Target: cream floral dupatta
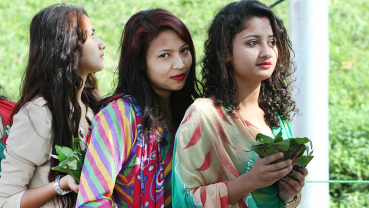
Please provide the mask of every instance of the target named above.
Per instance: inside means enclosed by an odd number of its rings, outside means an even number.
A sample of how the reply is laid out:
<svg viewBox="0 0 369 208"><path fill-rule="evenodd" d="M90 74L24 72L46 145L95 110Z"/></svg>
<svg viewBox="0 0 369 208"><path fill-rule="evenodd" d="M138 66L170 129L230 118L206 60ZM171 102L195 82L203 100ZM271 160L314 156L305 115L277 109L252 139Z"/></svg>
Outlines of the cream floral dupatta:
<svg viewBox="0 0 369 208"><path fill-rule="evenodd" d="M239 176L239 175L251 170L257 155L255 152L246 152L243 150L250 150L251 145L251 141L255 141L256 135L261 132L259 129L246 120L244 121L236 115L229 115L227 111L224 107L216 107L211 99L207 98L202 98L196 100L187 111L176 135L172 180L173 200L172 204L174 208L181 207L203 207L207 208L246 207L254 208L259 207L285 207L278 196L278 186L276 183L268 187L259 189L249 194L237 203L233 205L228 205L228 198L227 181ZM287 122L281 122L281 127L273 129L274 135L282 129L282 134L284 139L292 137L292 133Z"/></svg>

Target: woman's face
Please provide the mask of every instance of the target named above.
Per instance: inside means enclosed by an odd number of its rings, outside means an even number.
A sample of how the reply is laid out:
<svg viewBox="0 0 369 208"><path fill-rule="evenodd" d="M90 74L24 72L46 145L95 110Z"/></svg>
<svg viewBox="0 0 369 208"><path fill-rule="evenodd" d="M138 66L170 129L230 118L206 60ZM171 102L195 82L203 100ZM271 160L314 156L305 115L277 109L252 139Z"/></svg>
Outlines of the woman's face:
<svg viewBox="0 0 369 208"><path fill-rule="evenodd" d="M233 53L230 60L234 70L234 76L237 83L239 85L244 82L257 84L271 76L275 68L278 57L278 52L269 19L264 17L254 17L247 22L246 28L236 35L233 40Z"/></svg>
<svg viewBox="0 0 369 208"><path fill-rule="evenodd" d="M106 47L105 43L95 36L95 30L92 25L90 19L86 16L84 16L83 19L84 23L87 33L87 38L84 44L83 45L83 49L81 59L79 65L79 71L81 76L86 76L90 73L101 71L104 67L103 60L104 53L103 51Z"/></svg>
<svg viewBox="0 0 369 208"><path fill-rule="evenodd" d="M154 91L159 95L165 97L169 96L172 91L176 91L182 89L185 83L189 73L192 63L192 56L188 44L183 41L177 34L175 31L169 29L161 32L156 39L151 42L147 51L146 62L147 60L147 76Z"/></svg>

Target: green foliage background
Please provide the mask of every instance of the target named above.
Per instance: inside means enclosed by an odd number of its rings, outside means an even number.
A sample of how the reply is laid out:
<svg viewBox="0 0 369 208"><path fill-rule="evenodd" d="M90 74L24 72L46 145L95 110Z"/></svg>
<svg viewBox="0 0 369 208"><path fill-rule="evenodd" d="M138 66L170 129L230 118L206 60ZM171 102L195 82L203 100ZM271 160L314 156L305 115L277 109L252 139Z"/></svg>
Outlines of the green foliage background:
<svg viewBox="0 0 369 208"><path fill-rule="evenodd" d="M330 0L329 13L330 67L329 95L330 155L330 180L369 180L369 153L368 149L369 143L369 64L365 61L369 60L369 54L367 50L369 43L369 1L359 0ZM28 58L29 26L31 19L38 11L47 6L58 3L76 4L83 6L87 11L98 36L108 45L105 51L105 70L97 74L100 89L103 95L107 94L111 91L113 84L114 70L117 64L120 36L124 25L131 15L143 9L158 7L167 9L184 21L191 33L195 44L197 61L201 58L208 25L215 11L232 1L228 0L128 0L121 1L111 0L100 1L96 0L69 0L65 1L57 0L16 0L12 1L0 0L0 84L12 101L17 101L19 94L19 87L23 71ZM330 184L331 207L367 207L369 192L367 188L358 192L365 184L352 185L344 184ZM287 28L289 10L288 1L284 1L273 9L279 17L283 19ZM265 4L269 5L276 0L262 0ZM347 197L336 202L332 200L347 195Z"/></svg>

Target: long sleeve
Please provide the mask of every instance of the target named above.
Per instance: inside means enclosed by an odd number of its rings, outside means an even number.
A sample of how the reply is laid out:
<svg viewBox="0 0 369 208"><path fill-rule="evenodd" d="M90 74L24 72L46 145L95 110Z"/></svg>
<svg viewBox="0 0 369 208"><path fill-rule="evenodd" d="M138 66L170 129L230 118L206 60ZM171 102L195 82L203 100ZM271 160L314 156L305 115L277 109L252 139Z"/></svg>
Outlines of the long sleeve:
<svg viewBox="0 0 369 208"><path fill-rule="evenodd" d="M131 129L134 122L131 115L135 113L130 103L120 99L118 99L100 111L94 118L92 122L92 131L91 140L85 158L80 181L80 189L77 200L77 207L113 207L109 202L113 193L117 176L122 168L122 164L129 158L136 131Z"/></svg>
<svg viewBox="0 0 369 208"><path fill-rule="evenodd" d="M225 151L224 146L232 146L232 143L222 145L227 140L224 135L221 125L218 121L222 120L217 111L213 113L207 104L201 105L198 102L190 107L186 113L183 121L177 132L175 142L174 164L173 183L173 201L176 207L220 207L224 208L228 207L228 200L227 179L233 178L238 176L237 171ZM223 149L217 147L223 146Z"/></svg>
<svg viewBox="0 0 369 208"><path fill-rule="evenodd" d="M18 113L13 117L13 124L9 134L6 148L4 151L5 159L1 161L1 165L2 169L0 181L0 207L5 208L19 208L22 197L24 193L30 185L31 181L39 184L47 180L47 173L43 175L38 175L34 172L38 167L44 165L49 159L49 153L51 149L51 127L52 125L50 112L44 104L45 102L41 97L33 102L29 103Z"/></svg>

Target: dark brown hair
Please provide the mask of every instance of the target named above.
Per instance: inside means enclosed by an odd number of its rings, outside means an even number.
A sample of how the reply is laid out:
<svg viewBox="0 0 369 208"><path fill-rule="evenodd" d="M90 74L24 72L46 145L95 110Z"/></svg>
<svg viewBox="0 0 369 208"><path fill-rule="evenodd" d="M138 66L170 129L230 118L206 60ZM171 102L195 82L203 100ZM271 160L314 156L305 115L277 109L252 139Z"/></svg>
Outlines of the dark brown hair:
<svg viewBox="0 0 369 208"><path fill-rule="evenodd" d="M79 74L78 67L83 49L83 44L86 40L87 36L83 20L83 16L87 16L86 10L78 7L63 4L61 5L55 5L45 8L35 15L32 20L30 26L30 41L29 58L21 86L21 96L17 105L12 113L12 117L21 110L24 105L34 99L38 96L42 96L46 101L52 115L52 153L56 154L54 145L72 147L72 137L78 137L78 132L81 115L81 109L77 100L77 96L78 90L83 86L83 81ZM99 99L96 95L97 81L94 74L89 74L86 80L84 89L82 93L82 102L93 109L95 108ZM62 203L62 207L74 207L77 197L77 193L71 193L61 197L59 196L55 198ZM48 178L50 182L55 180L55 176L63 174L50 169ZM58 166L58 160L51 158L51 167Z"/></svg>
<svg viewBox="0 0 369 208"><path fill-rule="evenodd" d="M206 97L212 96L217 106L224 105L228 106L232 109L230 113L235 109L239 109L239 101L235 93L237 89L233 75L233 68L224 55L228 52L233 52L232 43L235 36L247 27L247 21L255 17L267 17L270 21L273 33L276 39L276 44L279 54L276 67L271 77L261 82L261 86L258 103L260 108L265 112L265 122L270 126L279 127L279 121L277 114L284 120L290 120L291 116L290 113L298 111L291 95L294 80L292 75L295 70L294 66L291 60L292 47L282 20L278 19L270 8L256 0L242 0L244 1L230 3L220 10L215 16L208 30L208 38L205 43L205 55L202 64L203 67L202 74L204 86L204 93Z"/></svg>
<svg viewBox="0 0 369 208"><path fill-rule="evenodd" d="M188 77L183 88L177 91L173 91L170 98L170 107L175 125L178 127L187 109L199 95L199 83L196 78L195 63L195 51L192 39L188 30L182 21L177 17L168 11L163 9L157 8L158 9L143 10L133 15L128 21L123 31L120 48L121 52L119 64L117 69L118 77L114 95L123 93L132 96L142 108L143 120L144 127L155 127L155 123L159 123L164 117L161 113L163 109L156 108L154 103L159 102L158 96L152 88L146 74L147 65L146 58L147 51L150 43L153 40L163 31L170 29L176 32L183 41L188 44L192 57L192 63ZM107 100L111 101L110 97L102 101L105 105Z"/></svg>

